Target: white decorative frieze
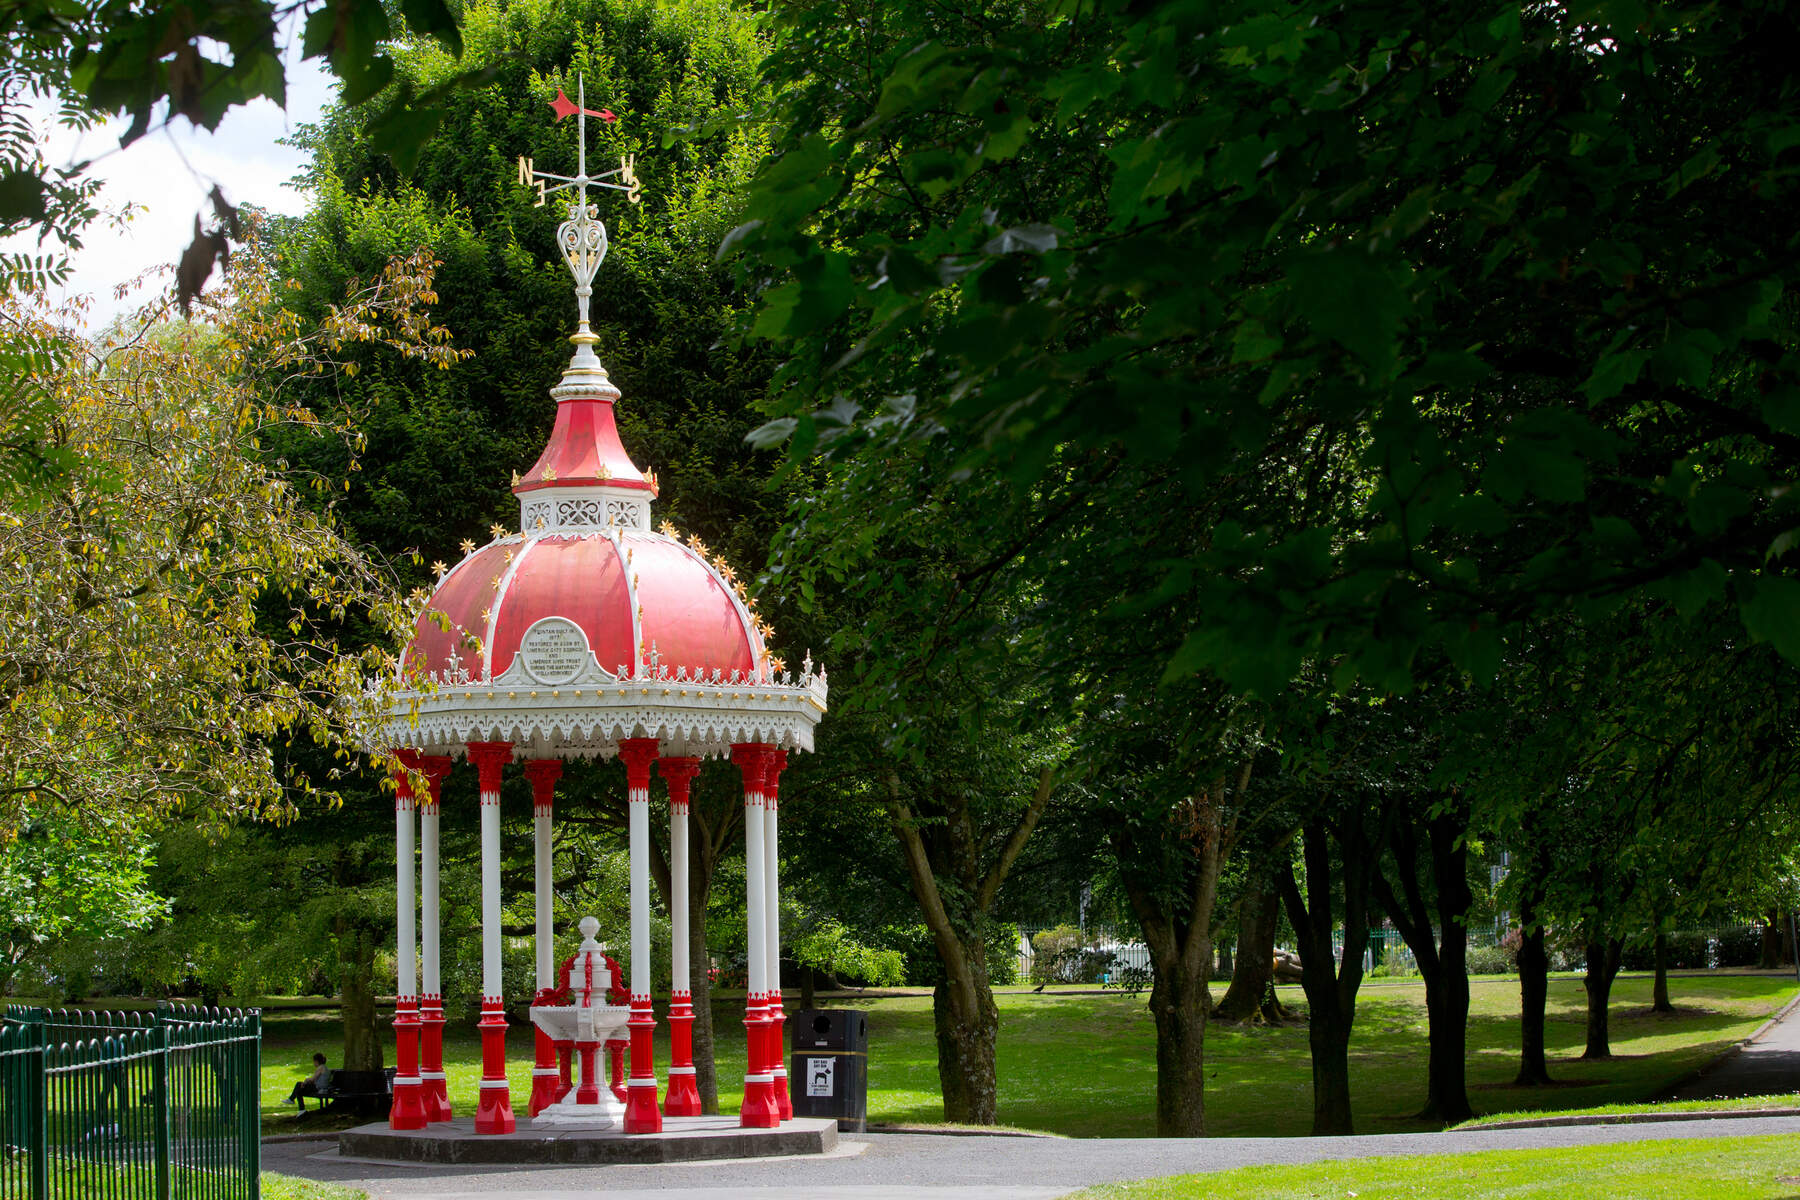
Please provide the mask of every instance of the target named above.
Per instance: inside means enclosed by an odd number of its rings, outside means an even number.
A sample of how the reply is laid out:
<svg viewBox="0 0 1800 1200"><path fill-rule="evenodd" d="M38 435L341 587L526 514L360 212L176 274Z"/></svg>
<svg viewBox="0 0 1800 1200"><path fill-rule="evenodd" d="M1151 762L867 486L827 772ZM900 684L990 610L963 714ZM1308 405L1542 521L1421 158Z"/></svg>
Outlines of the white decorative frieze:
<svg viewBox="0 0 1800 1200"><path fill-rule="evenodd" d="M641 531L650 531L651 511L643 491L601 485L590 487L561 486L528 493L521 500L521 529L528 537L569 530L591 531L612 528Z"/></svg>

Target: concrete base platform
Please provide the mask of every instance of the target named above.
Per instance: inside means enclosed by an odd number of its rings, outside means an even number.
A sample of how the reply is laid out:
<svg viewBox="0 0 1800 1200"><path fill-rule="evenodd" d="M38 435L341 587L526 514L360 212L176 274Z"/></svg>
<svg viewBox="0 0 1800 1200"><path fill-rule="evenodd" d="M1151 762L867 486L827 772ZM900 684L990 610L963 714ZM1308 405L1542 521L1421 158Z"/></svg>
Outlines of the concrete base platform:
<svg viewBox="0 0 1800 1200"><path fill-rule="evenodd" d="M532 1129L521 1119L514 1134L479 1136L474 1133L472 1118L434 1124L418 1131L394 1131L384 1123L365 1124L338 1134L339 1154L348 1157L445 1164L643 1164L821 1154L835 1149L839 1138L835 1119L794 1118L773 1129L741 1129L734 1115L665 1119L663 1133L627 1135L618 1130Z"/></svg>

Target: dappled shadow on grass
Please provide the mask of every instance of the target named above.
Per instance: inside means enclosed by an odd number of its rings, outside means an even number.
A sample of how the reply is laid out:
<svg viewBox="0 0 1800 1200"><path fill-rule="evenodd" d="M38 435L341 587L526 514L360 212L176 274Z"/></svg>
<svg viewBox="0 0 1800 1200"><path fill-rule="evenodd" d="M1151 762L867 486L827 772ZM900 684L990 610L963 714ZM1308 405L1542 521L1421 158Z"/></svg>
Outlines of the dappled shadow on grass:
<svg viewBox="0 0 1800 1200"><path fill-rule="evenodd" d="M1681 1011L1673 1017L1649 1012L1650 980L1622 978L1616 987L1611 1029L1619 1059L1582 1062L1585 1000L1578 978L1552 980L1546 1036L1550 1069L1557 1082L1549 1088L1516 1087L1519 1025L1517 980L1476 981L1473 985L1467 1063L1471 1096L1482 1111L1555 1110L1645 1099L1745 1035L1794 991L1791 980L1756 977L1674 979ZM1000 994L999 1119L1006 1124L1076 1136L1152 1136L1155 1131L1155 1027L1144 998L1101 992L1066 994ZM1312 1103L1307 1025L1216 1025L1206 1029L1207 1132L1222 1136L1304 1135L1310 1131ZM1436 1128L1413 1117L1423 1107L1428 1039L1422 987L1415 985L1373 988L1360 995L1351 1047L1352 1097L1359 1129L1386 1132ZM872 1122L933 1125L943 1122L929 995L835 998L821 1006L864 1010L869 1018L869 1117ZM306 1072L314 1049L337 1059L342 1036L335 1012L270 1012L265 1023L265 1112ZM734 1112L743 1068L742 1001L730 998L714 1007L722 1108ZM471 1111L479 1073L479 1039L471 1021L455 1018L445 1028L446 1059L459 1115ZM530 1033L516 1024L507 1039L516 1106L528 1095ZM383 1056L392 1061L392 1035L383 1012ZM667 1062L666 1025L657 1032L658 1061ZM1300 1008L1298 990L1282 989L1283 1003Z"/></svg>

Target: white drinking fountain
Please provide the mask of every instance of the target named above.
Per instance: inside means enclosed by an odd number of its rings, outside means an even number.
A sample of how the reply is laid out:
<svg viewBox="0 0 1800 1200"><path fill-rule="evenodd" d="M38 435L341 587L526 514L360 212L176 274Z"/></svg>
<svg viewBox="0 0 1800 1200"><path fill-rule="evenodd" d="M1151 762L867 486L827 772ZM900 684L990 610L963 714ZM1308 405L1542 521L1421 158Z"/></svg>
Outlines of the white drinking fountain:
<svg viewBox="0 0 1800 1200"><path fill-rule="evenodd" d="M560 1005L535 1005L530 1008L531 1021L554 1042L574 1045L579 1063L579 1085L559 1101L541 1110L532 1120L533 1126L591 1129L609 1129L621 1124L625 1108L602 1078L598 1052L606 1041L627 1037L628 1006L606 1003L610 978L604 949L594 940L600 924L594 916L586 916L578 924L584 940L566 968L564 982L571 1003Z"/></svg>

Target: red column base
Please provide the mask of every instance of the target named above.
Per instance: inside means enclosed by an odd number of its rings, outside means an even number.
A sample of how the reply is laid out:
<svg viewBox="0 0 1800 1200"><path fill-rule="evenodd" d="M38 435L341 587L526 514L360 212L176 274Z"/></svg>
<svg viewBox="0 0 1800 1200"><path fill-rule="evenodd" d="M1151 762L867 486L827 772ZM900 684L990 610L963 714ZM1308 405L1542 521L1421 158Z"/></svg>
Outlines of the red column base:
<svg viewBox="0 0 1800 1200"><path fill-rule="evenodd" d="M788 1084L788 1077L784 1068L775 1073L773 1081L773 1089L778 1113L781 1120L785 1121L793 1119L793 1111Z"/></svg>
<svg viewBox="0 0 1800 1200"><path fill-rule="evenodd" d="M657 1107L657 1083L653 1078L648 1080L633 1080L628 1087L623 1127L625 1133L632 1134L658 1133L662 1131L662 1114Z"/></svg>
<svg viewBox="0 0 1800 1200"><path fill-rule="evenodd" d="M776 1104L772 1081L768 1076L746 1078L744 1095L740 1118L740 1128L775 1128L780 1124L781 1118Z"/></svg>
<svg viewBox="0 0 1800 1200"><path fill-rule="evenodd" d="M482 1036L483 1072L475 1121L475 1133L485 1135L512 1133L517 1128L505 1071L505 1040L507 1023L504 1011L497 997L484 999L483 1012L478 1025Z"/></svg>
<svg viewBox="0 0 1800 1200"><path fill-rule="evenodd" d="M483 1081L474 1127L477 1134L486 1135L509 1134L516 1130L516 1119L511 1105L509 1089L503 1080L497 1087L487 1087L487 1081Z"/></svg>
<svg viewBox="0 0 1800 1200"><path fill-rule="evenodd" d="M671 1038L671 1061L663 1106L664 1117L689 1117L703 1115L692 1058L692 1025L694 1021L689 993L684 991L673 994L668 1019Z"/></svg>
<svg viewBox="0 0 1800 1200"><path fill-rule="evenodd" d="M773 1093L780 1118L784 1121L793 1119L793 1110L789 1091L785 1060L785 1014L776 1004L769 1009L765 1033L764 1050L769 1070L773 1076L772 1083Z"/></svg>
<svg viewBox="0 0 1800 1200"><path fill-rule="evenodd" d="M701 1101L697 1088L697 1080L692 1067L682 1069L671 1067L669 1073L663 1107L665 1117L693 1117L702 1115Z"/></svg>
<svg viewBox="0 0 1800 1200"><path fill-rule="evenodd" d="M528 1108L528 1116L534 1117L560 1099L560 1081L553 1067L546 1071L541 1068L534 1068L532 1090Z"/></svg>
<svg viewBox="0 0 1800 1200"><path fill-rule="evenodd" d="M528 1115L534 1117L558 1099L560 1081L555 1063L556 1053L554 1044L549 1036L541 1029L535 1029L535 1053L532 1091L528 1107ZM537 1003L546 1003L540 993Z"/></svg>
<svg viewBox="0 0 1800 1200"><path fill-rule="evenodd" d="M421 1080L418 1074L420 1022L415 1000L401 996L397 1001L394 1021L397 1070L393 1083L389 1125L393 1130L415 1130L425 1128L426 1117L422 1096Z"/></svg>
<svg viewBox="0 0 1800 1200"><path fill-rule="evenodd" d="M421 1096L427 1122L432 1123L446 1122L453 1119L452 1109L447 1095L447 1083L442 1073L422 1074L421 1080L422 1086Z"/></svg>
<svg viewBox="0 0 1800 1200"><path fill-rule="evenodd" d="M416 1076L405 1078L396 1076L393 1083L389 1126L395 1130L415 1130L425 1128L427 1121L422 1092L422 1081Z"/></svg>
<svg viewBox="0 0 1800 1200"><path fill-rule="evenodd" d="M443 1071L442 1050L442 1028L445 1023L441 1008L435 999L430 999L421 1014L421 1070L423 1106L428 1124L453 1120Z"/></svg>

